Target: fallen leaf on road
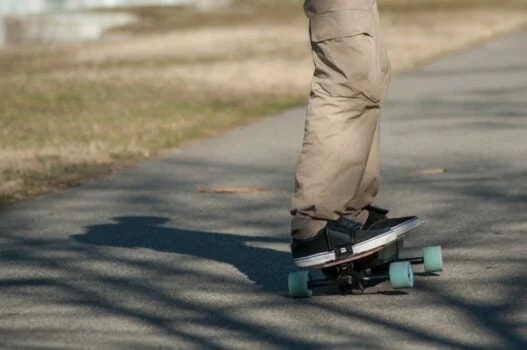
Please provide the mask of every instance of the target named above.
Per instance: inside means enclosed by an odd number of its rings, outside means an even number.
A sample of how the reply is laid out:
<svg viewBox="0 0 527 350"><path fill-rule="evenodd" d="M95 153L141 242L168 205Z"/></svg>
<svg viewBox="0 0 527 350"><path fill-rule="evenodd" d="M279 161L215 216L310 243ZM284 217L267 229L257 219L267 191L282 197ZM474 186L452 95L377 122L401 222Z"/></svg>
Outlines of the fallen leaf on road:
<svg viewBox="0 0 527 350"><path fill-rule="evenodd" d="M429 175L442 174L447 172L448 171L444 168L426 168L428 169L423 169L413 173L411 174Z"/></svg>
<svg viewBox="0 0 527 350"><path fill-rule="evenodd" d="M268 188L259 187L239 188L228 187L218 188L205 188L201 187L197 189L199 193L220 194L246 193L258 193L269 192L272 191Z"/></svg>

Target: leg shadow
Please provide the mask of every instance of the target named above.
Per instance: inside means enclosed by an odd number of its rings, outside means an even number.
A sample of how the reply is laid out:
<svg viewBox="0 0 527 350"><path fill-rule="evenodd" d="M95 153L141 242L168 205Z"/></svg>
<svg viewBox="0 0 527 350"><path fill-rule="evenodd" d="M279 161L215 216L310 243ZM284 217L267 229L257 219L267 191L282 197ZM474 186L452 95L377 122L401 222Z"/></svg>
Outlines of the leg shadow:
<svg viewBox="0 0 527 350"><path fill-rule="evenodd" d="M183 254L233 265L258 286L267 291L287 293L287 273L295 268L290 254L267 248L253 247L250 243L285 243L289 241L270 237L262 237L246 236L209 232L185 230L161 226L171 220L167 218L143 216L135 217L121 217L113 218L117 223L91 226L87 227L85 233L71 236L75 240L92 245L131 248L145 248L163 252Z"/></svg>

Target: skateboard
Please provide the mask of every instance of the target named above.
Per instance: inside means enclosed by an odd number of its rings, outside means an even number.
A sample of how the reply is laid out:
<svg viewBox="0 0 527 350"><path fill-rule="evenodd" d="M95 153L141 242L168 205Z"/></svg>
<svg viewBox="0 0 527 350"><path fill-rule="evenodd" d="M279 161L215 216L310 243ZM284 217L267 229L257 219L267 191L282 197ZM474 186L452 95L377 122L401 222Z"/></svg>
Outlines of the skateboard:
<svg viewBox="0 0 527 350"><path fill-rule="evenodd" d="M320 269L325 277L321 279L312 279L309 271L299 271L291 272L288 277L289 294L296 298L310 298L313 294L312 289L329 286L337 286L343 294L350 294L356 291L364 292L365 289L389 280L393 289L412 288L414 285L414 276L412 265L424 265L425 273L435 273L443 270L442 246L434 246L424 247L422 257L408 258L401 258L400 253L404 246L404 240L410 232L406 232L393 241L385 245L357 255L311 267L315 269Z"/></svg>

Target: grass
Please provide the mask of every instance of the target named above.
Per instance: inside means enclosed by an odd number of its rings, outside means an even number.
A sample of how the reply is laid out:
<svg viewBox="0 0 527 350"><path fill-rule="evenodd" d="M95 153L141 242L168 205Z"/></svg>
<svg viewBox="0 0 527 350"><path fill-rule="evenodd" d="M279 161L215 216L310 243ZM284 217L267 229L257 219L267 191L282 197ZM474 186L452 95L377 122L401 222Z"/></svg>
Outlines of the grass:
<svg viewBox="0 0 527 350"><path fill-rule="evenodd" d="M212 13L177 7L163 8L150 7L130 9L139 19L137 23L112 30L111 35L129 36L127 39L61 46L38 45L6 48L0 53L0 204L12 203L59 187L75 185L180 146L190 140L213 136L238 125L249 123L260 117L305 102L312 70L305 20L299 0L238 0L232 7ZM395 71L408 69L440 55L518 28L527 22L525 1L459 0L382 0L381 5L383 29Z"/></svg>
<svg viewBox="0 0 527 350"><path fill-rule="evenodd" d="M160 33L175 30L209 27L228 27L236 25L281 24L297 21L304 21L304 15L302 9L302 2L299 0L267 0L263 1L253 0L234 0L232 6L224 10L220 10L212 12L201 12L191 7L162 7L150 6L127 9L127 12L134 14L142 19L140 22L122 27L128 32L143 34L146 33ZM110 12L115 10L102 10L106 12Z"/></svg>

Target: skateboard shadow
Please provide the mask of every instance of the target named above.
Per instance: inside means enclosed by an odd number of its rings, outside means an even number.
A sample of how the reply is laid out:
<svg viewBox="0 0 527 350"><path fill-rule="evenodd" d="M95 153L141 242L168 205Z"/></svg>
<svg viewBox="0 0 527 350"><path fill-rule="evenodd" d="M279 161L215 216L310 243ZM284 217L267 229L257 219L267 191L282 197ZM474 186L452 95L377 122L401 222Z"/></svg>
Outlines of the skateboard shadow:
<svg viewBox="0 0 527 350"><path fill-rule="evenodd" d="M354 291L351 293L345 294L353 297L354 298L362 296L382 295L387 296L395 297L400 296L407 296L409 293L405 291L397 290L386 290L386 284L382 284L366 289L363 293L359 290ZM318 288L314 297L331 296L336 295L343 294L339 292L337 288L330 287Z"/></svg>
<svg viewBox="0 0 527 350"><path fill-rule="evenodd" d="M72 238L80 242L93 245L128 248L144 248L162 252L182 254L232 265L245 275L259 287L266 291L287 293L287 273L295 268L290 254L272 249L251 246L250 243L289 243L287 239L257 236L248 236L202 231L194 231L161 226L171 220L167 218L147 216L129 216L114 218L115 223L99 225L87 226L85 234L73 235Z"/></svg>
<svg viewBox="0 0 527 350"><path fill-rule="evenodd" d="M414 276L425 277L440 277L441 275L439 273L431 272L414 272Z"/></svg>

